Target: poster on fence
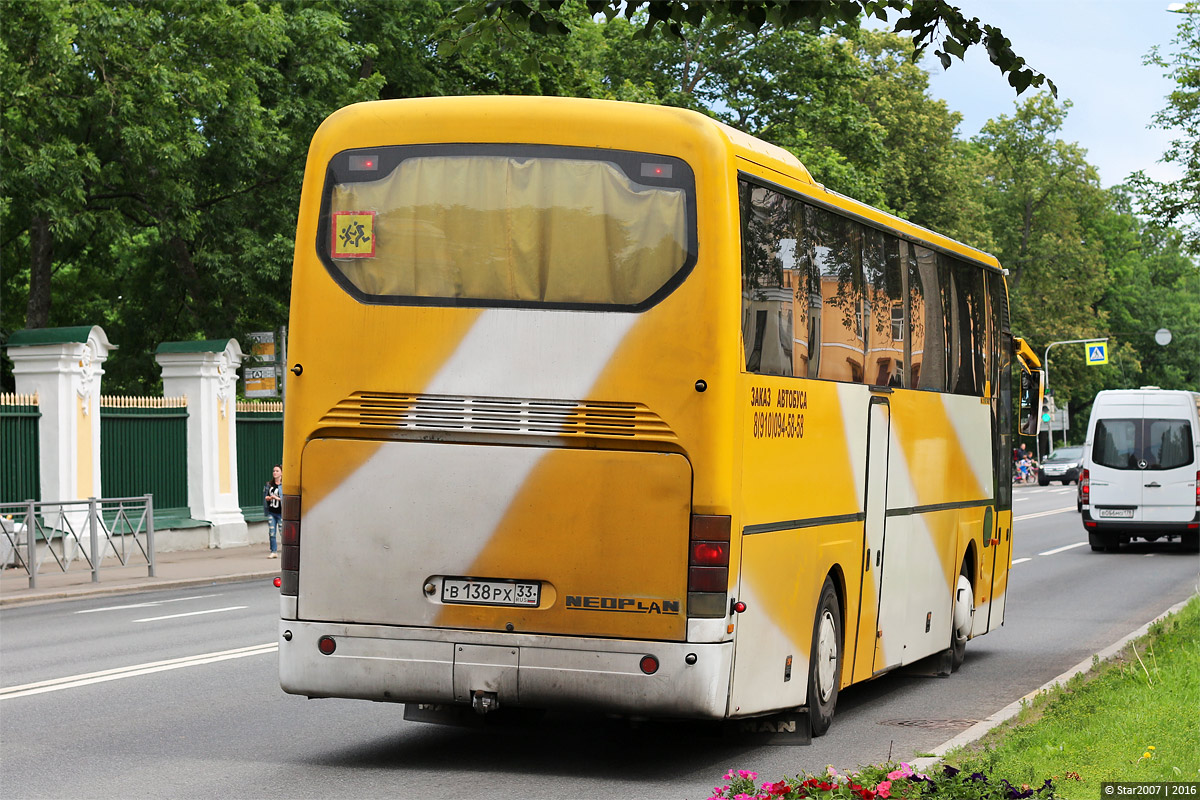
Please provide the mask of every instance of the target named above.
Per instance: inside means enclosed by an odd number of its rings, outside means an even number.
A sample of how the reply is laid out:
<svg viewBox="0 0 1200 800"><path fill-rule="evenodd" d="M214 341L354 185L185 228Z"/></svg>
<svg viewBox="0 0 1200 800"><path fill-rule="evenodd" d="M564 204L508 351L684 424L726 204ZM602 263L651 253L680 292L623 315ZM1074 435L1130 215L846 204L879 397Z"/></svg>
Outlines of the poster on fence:
<svg viewBox="0 0 1200 800"><path fill-rule="evenodd" d="M278 396L278 378L276 366L247 366L243 368L244 380L244 397L249 398L255 398L274 397Z"/></svg>
<svg viewBox="0 0 1200 800"><path fill-rule="evenodd" d="M276 362L275 332L257 332L249 334L250 344L248 356L243 367L244 393L245 398L254 398L277 397L279 393L279 375Z"/></svg>

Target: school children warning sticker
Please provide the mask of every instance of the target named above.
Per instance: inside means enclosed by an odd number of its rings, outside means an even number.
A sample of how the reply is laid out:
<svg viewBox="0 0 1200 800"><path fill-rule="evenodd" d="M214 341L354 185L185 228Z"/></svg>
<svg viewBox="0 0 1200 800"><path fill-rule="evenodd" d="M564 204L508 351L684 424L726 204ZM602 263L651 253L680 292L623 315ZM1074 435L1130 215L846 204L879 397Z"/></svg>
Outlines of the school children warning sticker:
<svg viewBox="0 0 1200 800"><path fill-rule="evenodd" d="M354 211L352 212L334 212L332 223L332 246L331 250L333 258L371 258L375 256L376 237L374 231L375 211Z"/></svg>

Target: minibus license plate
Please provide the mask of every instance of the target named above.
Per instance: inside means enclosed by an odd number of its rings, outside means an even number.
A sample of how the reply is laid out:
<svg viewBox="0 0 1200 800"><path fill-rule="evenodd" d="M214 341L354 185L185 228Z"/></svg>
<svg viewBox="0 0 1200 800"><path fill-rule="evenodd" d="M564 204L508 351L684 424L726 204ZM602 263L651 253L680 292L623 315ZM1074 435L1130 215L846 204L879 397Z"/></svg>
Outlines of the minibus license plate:
<svg viewBox="0 0 1200 800"><path fill-rule="evenodd" d="M443 603L531 607L538 607L540 600L540 582L529 581L473 580L454 578L444 578L442 584L441 599Z"/></svg>
<svg viewBox="0 0 1200 800"><path fill-rule="evenodd" d="M1097 509L1097 517L1118 518L1123 518L1132 519L1133 515L1133 509L1124 509L1117 508L1113 509Z"/></svg>

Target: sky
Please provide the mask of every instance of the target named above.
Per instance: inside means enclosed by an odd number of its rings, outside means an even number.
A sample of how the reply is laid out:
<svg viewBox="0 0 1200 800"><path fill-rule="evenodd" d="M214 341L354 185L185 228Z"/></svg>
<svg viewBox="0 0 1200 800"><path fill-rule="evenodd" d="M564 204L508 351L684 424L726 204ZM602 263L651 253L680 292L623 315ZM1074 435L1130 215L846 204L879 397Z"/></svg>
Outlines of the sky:
<svg viewBox="0 0 1200 800"><path fill-rule="evenodd" d="M957 4L967 16L1000 28L1029 66L1047 75L1057 85L1059 100L1068 99L1073 103L1059 137L1086 148L1088 161L1097 167L1104 188L1123 182L1129 174L1140 169L1159 181L1179 178L1180 168L1158 162L1172 138L1170 131L1148 128L1157 112L1163 109L1174 83L1160 67L1142 65L1143 58L1156 43L1165 55L1171 53L1180 15L1166 11L1170 0L961 0ZM923 62L931 75L930 92L964 117L958 131L963 139L977 135L987 120L1014 114L1017 96L981 46L969 49L963 62L956 59L945 72L930 50ZM1030 88L1019 99L1037 90Z"/></svg>

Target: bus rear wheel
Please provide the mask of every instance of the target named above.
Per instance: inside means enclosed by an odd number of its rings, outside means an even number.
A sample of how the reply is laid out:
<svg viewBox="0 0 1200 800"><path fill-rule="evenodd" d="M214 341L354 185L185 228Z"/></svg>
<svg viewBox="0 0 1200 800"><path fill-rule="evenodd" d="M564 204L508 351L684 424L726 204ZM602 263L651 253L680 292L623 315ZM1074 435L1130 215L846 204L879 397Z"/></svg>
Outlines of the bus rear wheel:
<svg viewBox="0 0 1200 800"><path fill-rule="evenodd" d="M812 736L821 736L828 730L832 722L839 689L842 663L842 626L840 606L834 584L830 578L826 578L821 592L814 623L809 664L808 695L808 707Z"/></svg>
<svg viewBox="0 0 1200 800"><path fill-rule="evenodd" d="M975 611L973 586L968 576L968 564L964 562L956 587L951 636L951 671L957 671L964 662L967 641L972 625Z"/></svg>

